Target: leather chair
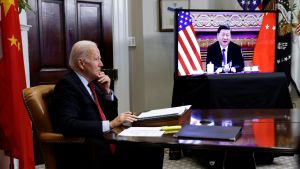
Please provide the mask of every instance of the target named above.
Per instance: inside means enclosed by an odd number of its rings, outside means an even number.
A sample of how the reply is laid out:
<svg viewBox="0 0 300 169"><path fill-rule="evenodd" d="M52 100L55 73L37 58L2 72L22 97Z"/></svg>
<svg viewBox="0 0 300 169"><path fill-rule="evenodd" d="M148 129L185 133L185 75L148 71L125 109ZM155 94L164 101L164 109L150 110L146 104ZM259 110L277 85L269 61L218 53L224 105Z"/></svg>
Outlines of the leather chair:
<svg viewBox="0 0 300 169"><path fill-rule="evenodd" d="M51 94L53 93L55 85L41 85L29 88L23 90L23 100L32 122L34 132L34 136L39 140L43 158L45 162L46 169L56 169L57 160L56 160L54 148L56 144L80 144L84 143L85 139L83 138L73 138L65 137L60 133L55 133L53 130L48 109L49 108L49 104L51 100Z"/></svg>

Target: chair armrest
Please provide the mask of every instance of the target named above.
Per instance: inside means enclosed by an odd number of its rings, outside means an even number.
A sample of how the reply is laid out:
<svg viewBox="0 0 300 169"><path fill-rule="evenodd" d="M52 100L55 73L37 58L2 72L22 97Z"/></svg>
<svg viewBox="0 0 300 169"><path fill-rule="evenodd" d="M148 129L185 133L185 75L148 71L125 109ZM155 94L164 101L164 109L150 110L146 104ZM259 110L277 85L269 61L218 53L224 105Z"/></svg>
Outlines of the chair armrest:
<svg viewBox="0 0 300 169"><path fill-rule="evenodd" d="M41 134L40 132L39 138L42 143L70 143L77 144L84 143L85 139L86 138L80 137L66 137L59 133L46 132L42 132Z"/></svg>

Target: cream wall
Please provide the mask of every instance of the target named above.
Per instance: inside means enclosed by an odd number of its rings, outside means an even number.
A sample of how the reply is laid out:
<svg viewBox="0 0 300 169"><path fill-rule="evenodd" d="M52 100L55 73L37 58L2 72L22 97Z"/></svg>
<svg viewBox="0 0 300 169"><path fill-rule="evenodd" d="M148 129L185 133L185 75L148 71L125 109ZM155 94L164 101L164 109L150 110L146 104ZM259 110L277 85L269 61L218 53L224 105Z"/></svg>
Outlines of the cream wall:
<svg viewBox="0 0 300 169"><path fill-rule="evenodd" d="M167 107L171 106L173 84L174 60L174 32L159 32L158 9L158 0L128 0L128 17L129 25L128 23L129 36L134 36L136 39L136 47L129 47L130 69L130 106L132 111L137 111L137 112L150 109ZM236 0L228 0L224 1L216 0L190 0L190 8L199 9L239 9L239 7Z"/></svg>
<svg viewBox="0 0 300 169"><path fill-rule="evenodd" d="M143 33L143 5L142 7L143 1L141 0L129 0L128 3L128 32L129 36L134 36L136 40L136 47L129 47L129 61L130 59L129 65L130 71L129 69L130 75L130 103L131 111L139 111L145 109L145 94L144 90L145 86L145 79L144 75L146 71L144 68L144 45L143 40L144 42Z"/></svg>

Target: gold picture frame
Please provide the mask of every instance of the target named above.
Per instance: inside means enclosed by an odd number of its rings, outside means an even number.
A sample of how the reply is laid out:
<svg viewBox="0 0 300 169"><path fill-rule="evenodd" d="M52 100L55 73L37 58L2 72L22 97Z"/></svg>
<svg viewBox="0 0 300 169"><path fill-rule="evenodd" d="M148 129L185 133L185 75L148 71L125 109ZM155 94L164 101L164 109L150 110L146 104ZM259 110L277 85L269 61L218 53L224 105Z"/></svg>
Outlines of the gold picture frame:
<svg viewBox="0 0 300 169"><path fill-rule="evenodd" d="M160 32L172 32L174 29L174 15L175 9L189 9L190 4L190 0L159 0L159 28Z"/></svg>

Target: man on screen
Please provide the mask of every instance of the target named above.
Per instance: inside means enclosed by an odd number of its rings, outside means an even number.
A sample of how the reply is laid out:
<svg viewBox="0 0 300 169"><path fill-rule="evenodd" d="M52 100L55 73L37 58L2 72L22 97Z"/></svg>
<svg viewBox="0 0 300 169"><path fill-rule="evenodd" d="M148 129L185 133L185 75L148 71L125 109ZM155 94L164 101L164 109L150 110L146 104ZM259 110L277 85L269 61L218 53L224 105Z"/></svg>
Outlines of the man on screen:
<svg viewBox="0 0 300 169"><path fill-rule="evenodd" d="M209 46L207 52L207 59L206 64L214 64L214 70L216 73L225 72L231 72L233 73L242 71L244 67L244 61L241 48L240 46L232 42L231 41L231 31L229 26L225 25L220 25L217 31L217 41Z"/></svg>

